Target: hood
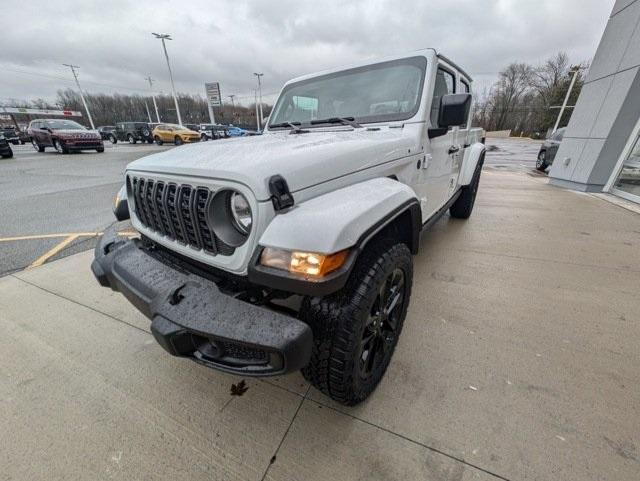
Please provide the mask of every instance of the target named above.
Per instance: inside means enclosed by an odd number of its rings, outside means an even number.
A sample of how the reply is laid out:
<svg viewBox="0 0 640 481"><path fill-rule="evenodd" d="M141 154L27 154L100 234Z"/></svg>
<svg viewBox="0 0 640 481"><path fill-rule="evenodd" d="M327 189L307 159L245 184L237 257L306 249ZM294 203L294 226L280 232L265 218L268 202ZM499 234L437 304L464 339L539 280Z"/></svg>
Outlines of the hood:
<svg viewBox="0 0 640 481"><path fill-rule="evenodd" d="M199 143L170 150L139 159L128 165L127 170L191 176L234 181L244 184L252 190L258 200L266 200L270 198L268 182L273 175L282 175L286 180L292 192L405 156L416 147L417 136L408 134L406 127L392 129L383 126L380 130L357 129L353 130L313 130L308 133L290 135L288 131L267 133L263 135Z"/></svg>

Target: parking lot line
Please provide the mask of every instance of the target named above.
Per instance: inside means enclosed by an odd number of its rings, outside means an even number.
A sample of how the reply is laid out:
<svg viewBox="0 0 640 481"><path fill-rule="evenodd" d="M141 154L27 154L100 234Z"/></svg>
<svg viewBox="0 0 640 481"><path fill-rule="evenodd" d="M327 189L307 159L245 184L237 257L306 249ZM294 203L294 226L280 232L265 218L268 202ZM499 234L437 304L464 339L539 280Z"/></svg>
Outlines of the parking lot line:
<svg viewBox="0 0 640 481"><path fill-rule="evenodd" d="M55 255L66 247L74 241L80 237L80 235L76 234L74 235L69 235L68 237L41 256L28 266L27 270L28 269L34 268L42 265L49 259Z"/></svg>
<svg viewBox="0 0 640 481"><path fill-rule="evenodd" d="M95 236L100 234L100 232L84 232L82 233L70 233L48 234L32 235L0 238L0 242L11 242L25 240L34 240L52 238L62 238L71 236L84 237L90 237Z"/></svg>

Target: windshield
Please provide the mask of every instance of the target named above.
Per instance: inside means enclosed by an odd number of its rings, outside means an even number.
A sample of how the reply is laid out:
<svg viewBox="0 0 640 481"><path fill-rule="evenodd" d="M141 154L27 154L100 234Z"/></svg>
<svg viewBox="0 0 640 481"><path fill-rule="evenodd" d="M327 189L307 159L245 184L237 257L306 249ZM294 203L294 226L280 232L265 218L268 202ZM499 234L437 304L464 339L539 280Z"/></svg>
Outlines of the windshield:
<svg viewBox="0 0 640 481"><path fill-rule="evenodd" d="M76 122L68 120L49 120L44 123L47 127L53 130L86 130L86 128Z"/></svg>
<svg viewBox="0 0 640 481"><path fill-rule="evenodd" d="M423 56L403 59L366 66L325 75L287 85L280 96L270 119L269 127L280 124L297 123L307 126L314 120L351 117L360 123L405 120L415 115L419 107L426 67L426 60Z"/></svg>

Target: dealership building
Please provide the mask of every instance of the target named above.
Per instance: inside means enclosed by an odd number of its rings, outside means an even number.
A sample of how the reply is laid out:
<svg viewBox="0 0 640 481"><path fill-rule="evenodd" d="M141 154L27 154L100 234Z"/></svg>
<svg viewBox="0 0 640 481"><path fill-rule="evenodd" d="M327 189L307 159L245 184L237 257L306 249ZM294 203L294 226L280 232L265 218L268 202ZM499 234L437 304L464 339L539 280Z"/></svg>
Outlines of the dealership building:
<svg viewBox="0 0 640 481"><path fill-rule="evenodd" d="M640 203L640 0L617 0L583 86L581 93L550 172L550 184L587 192L608 192Z"/></svg>

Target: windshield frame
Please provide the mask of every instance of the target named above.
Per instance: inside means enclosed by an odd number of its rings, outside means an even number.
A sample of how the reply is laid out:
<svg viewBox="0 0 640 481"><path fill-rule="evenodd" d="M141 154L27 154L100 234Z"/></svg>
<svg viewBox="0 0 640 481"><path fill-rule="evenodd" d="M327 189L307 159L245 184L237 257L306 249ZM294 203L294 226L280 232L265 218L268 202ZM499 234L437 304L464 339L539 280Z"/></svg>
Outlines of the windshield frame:
<svg viewBox="0 0 640 481"><path fill-rule="evenodd" d="M329 79L337 78L348 75L396 66L407 65L411 65L419 67L421 74L419 88L416 98L417 100L411 111L377 115L357 116L353 114L349 114L359 124L405 121L415 116L420 109L425 86L426 75L428 64L428 59L422 55L408 57L375 63L333 72L327 74L315 76L286 84L279 96L277 101L272 110L273 113L277 113L282 104L285 100L286 95L291 89ZM311 128L322 128L338 126L340 124L312 124L309 122L296 123L295 124L306 129ZM275 131L286 130L290 130L290 127L273 127L271 126L282 122L275 122L275 115L270 115L267 129Z"/></svg>

